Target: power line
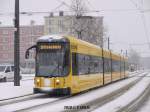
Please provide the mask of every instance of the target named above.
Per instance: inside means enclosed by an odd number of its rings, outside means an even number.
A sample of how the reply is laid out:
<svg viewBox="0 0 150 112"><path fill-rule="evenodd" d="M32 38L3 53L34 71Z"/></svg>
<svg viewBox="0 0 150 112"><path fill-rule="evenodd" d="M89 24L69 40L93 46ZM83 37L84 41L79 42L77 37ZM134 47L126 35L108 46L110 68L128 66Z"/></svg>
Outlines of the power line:
<svg viewBox="0 0 150 112"><path fill-rule="evenodd" d="M94 7L89 0L87 0L88 5L92 7L94 10Z"/></svg>
<svg viewBox="0 0 150 112"><path fill-rule="evenodd" d="M138 5L134 0L130 0L135 7L140 11L141 11L140 7Z"/></svg>
<svg viewBox="0 0 150 112"><path fill-rule="evenodd" d="M99 10L85 10L82 12L87 13L98 13L103 12L101 13L108 12L113 12L111 13L116 12L135 12L140 11L140 13L145 13L150 12L150 9L145 9L141 10L137 9L103 9ZM58 6L50 11L40 11L42 12L38 11L33 11L35 12L31 11L26 12L24 11L25 12L20 12L20 14L26 14L30 15L37 14L45 14L49 13L47 14L52 13L57 13L61 11L57 10L59 11L54 11L56 10L63 6L65 4L66 5L64 2ZM9 12L7 13L0 13L0 16L10 16L15 14L13 12ZM62 11L65 12L74 12L70 10L64 10L66 11ZM68 7L70 6L68 5L67 5Z"/></svg>
<svg viewBox="0 0 150 112"><path fill-rule="evenodd" d="M136 12L140 10L134 9L104 9L102 10L84 10L84 13L93 13L108 12L135 12L136 10ZM35 14L48 14L52 12L53 13L57 13L61 11L52 11L59 8L63 5L62 4L60 5L51 11L42 11L44 12L40 11L42 12L36 11L32 12L34 11L22 12L19 13L21 14L26 14L30 15ZM8 12L10 13L0 13L0 16L10 16L15 14L12 12ZM141 13L150 12L150 9L146 9L141 11L139 12ZM68 11L70 10L66 11L68 10L62 12L74 12L72 11Z"/></svg>
<svg viewBox="0 0 150 112"><path fill-rule="evenodd" d="M148 30L146 25L146 21L144 13L143 15L142 13L141 17L143 21L144 28L145 34L147 38L148 44L150 41L149 38ZM147 45L149 45L149 49L150 48L150 44Z"/></svg>
<svg viewBox="0 0 150 112"><path fill-rule="evenodd" d="M56 0L61 3L69 8L70 8L70 5L69 5L65 2L61 0Z"/></svg>
<svg viewBox="0 0 150 112"><path fill-rule="evenodd" d="M134 43L128 44L131 46L143 46L149 44L150 44L150 43L146 42L147 43Z"/></svg>
<svg viewBox="0 0 150 112"><path fill-rule="evenodd" d="M143 22L144 29L146 38L147 38L148 43L150 43L148 31L146 24L146 21L145 16L143 12L144 6L144 1L142 0L141 4L142 2L142 7L138 7L140 6L132 0L130 0L134 5L141 13L141 18ZM150 44L148 44L148 45L150 49ZM149 11L150 11L150 10L149 9Z"/></svg>
<svg viewBox="0 0 150 112"><path fill-rule="evenodd" d="M60 8L64 5L62 2L61 4L56 7L57 8L52 9L52 11L54 11Z"/></svg>
<svg viewBox="0 0 150 112"><path fill-rule="evenodd" d="M145 12L150 12L150 9L146 9L142 12L147 13Z"/></svg>

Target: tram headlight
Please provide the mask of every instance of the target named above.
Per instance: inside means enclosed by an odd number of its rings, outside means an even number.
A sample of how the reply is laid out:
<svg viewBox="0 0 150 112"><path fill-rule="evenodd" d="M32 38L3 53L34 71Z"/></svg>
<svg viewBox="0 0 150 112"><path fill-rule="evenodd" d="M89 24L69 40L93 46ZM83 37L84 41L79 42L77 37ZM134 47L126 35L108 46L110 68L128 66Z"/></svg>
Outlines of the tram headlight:
<svg viewBox="0 0 150 112"><path fill-rule="evenodd" d="M39 85L40 83L40 79L35 79L35 84Z"/></svg>
<svg viewBox="0 0 150 112"><path fill-rule="evenodd" d="M39 83L40 81L40 79L37 79L36 82Z"/></svg>
<svg viewBox="0 0 150 112"><path fill-rule="evenodd" d="M56 81L56 85L59 85L60 84L60 80L58 78Z"/></svg>

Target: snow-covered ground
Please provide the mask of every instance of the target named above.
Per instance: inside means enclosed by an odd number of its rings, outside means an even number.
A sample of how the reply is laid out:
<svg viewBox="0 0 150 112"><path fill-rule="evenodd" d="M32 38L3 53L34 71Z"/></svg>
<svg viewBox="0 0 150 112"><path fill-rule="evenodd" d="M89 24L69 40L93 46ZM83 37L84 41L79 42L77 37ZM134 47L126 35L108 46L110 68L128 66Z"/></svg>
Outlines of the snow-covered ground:
<svg viewBox="0 0 150 112"><path fill-rule="evenodd" d="M33 92L34 81L32 79L34 78L34 74L22 74L22 80L20 84L22 86L14 86L14 83L12 82L6 82L2 83L1 81L0 86L0 91L1 89L0 96L0 100L6 99L10 98L17 97L25 95L32 94ZM131 72L130 75L134 75L135 74L139 72Z"/></svg>
<svg viewBox="0 0 150 112"><path fill-rule="evenodd" d="M129 73L129 77L136 76L136 75L144 72L143 70L139 70L132 72L127 72ZM147 72L146 70L145 72Z"/></svg>
<svg viewBox="0 0 150 112"><path fill-rule="evenodd" d="M123 86L127 85L129 83L140 77L134 77L132 78L120 81L110 85L103 87L102 88L87 92L87 93L77 96L70 98L62 102L58 102L60 103L57 105L51 106L51 108L47 107L45 107L44 111L49 111L51 110L53 112L57 110L57 111L65 109L64 108L64 106L71 106L83 104L90 101L95 99L99 97L101 97L113 91L117 90ZM21 81L21 86L18 87L14 86L13 82L0 83L0 88L2 91L0 93L0 100L16 97L25 95L30 94L32 94L33 88L33 80L28 80L26 81ZM16 104L12 104L10 107L6 105L5 107L1 107L1 109L5 109L11 111L11 109L15 109L16 108L20 109L21 108L32 106L39 104L45 103L51 101L51 99L47 99L39 98L32 101L27 101L23 102L22 101L22 105L19 105L20 103ZM148 82L148 80L144 80L145 83L142 83L144 87L145 87ZM43 109L38 109L40 110L36 110L36 112L39 111L43 112ZM136 91L140 91L138 88ZM56 99L52 99L52 101L54 100ZM143 88L142 86L141 88ZM18 104L18 107L17 106Z"/></svg>
<svg viewBox="0 0 150 112"><path fill-rule="evenodd" d="M38 97L30 100L23 101L16 103L12 104L14 103L7 105L5 105L0 107L0 112L13 112L20 111L22 109L29 108L34 106L43 104L51 102L58 100L59 100L59 96L58 98L52 97L53 98L49 97L46 97L42 98ZM45 112L43 109L41 112ZM55 112L54 110L53 112Z"/></svg>
<svg viewBox="0 0 150 112"><path fill-rule="evenodd" d="M150 94L149 96L145 102L144 103L142 107L138 110L136 111L139 112L150 112ZM150 77L149 76L149 78L150 78Z"/></svg>
<svg viewBox="0 0 150 112"><path fill-rule="evenodd" d="M137 112L150 112L150 95L149 97L145 103L143 105Z"/></svg>
<svg viewBox="0 0 150 112"><path fill-rule="evenodd" d="M12 98L26 95L31 94L33 93L33 89L34 83L33 79L35 75L36 74L21 74L22 78L20 82L20 86L14 86L14 82L0 82L0 92L1 90L0 95L0 100L2 100Z"/></svg>
<svg viewBox="0 0 150 112"><path fill-rule="evenodd" d="M56 104L52 104L49 106L50 105L45 106L42 108L39 107L38 109L32 110L32 112L42 112L43 108L45 112L53 112L57 111L55 112L63 111L65 106L75 106L75 107L79 105L85 104L98 98L108 95L109 93L113 93L112 92L117 90L128 84L138 78L139 77L134 77L126 80L123 80L107 86L102 88L101 88L91 91L88 92L78 96L75 96L71 98L58 102L57 101L57 106ZM97 111L100 112L102 111Z"/></svg>
<svg viewBox="0 0 150 112"><path fill-rule="evenodd" d="M12 82L8 82L0 83L0 100L11 98L16 97L22 96L30 94L34 93L33 92L33 85L34 81L32 80L29 80L25 81L21 81L20 86L14 86L14 83Z"/></svg>
<svg viewBox="0 0 150 112"><path fill-rule="evenodd" d="M22 78L22 80L33 80L35 75L36 74L21 74Z"/></svg>
<svg viewBox="0 0 150 112"><path fill-rule="evenodd" d="M124 107L128 104L129 104L143 93L147 86L148 87L150 83L150 77L145 77L141 80L143 81L141 81L133 87L128 91L121 96L114 100L110 102L99 108L92 112L109 112L107 111L111 112L115 112L119 110L119 109ZM142 110L142 112L149 112L150 110L148 111ZM150 74L147 75L150 76ZM148 109L150 109L149 107Z"/></svg>

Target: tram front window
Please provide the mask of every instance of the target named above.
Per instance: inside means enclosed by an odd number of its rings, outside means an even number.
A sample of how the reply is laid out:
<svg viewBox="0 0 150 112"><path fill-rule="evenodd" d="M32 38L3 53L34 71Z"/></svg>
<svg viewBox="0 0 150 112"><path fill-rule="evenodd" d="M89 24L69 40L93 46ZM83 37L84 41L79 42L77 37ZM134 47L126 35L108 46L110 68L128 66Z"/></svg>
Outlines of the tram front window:
<svg viewBox="0 0 150 112"><path fill-rule="evenodd" d="M37 54L37 71L36 76L51 77L58 77L67 75L69 71L69 54L66 52L62 50L63 51L58 50L58 51L42 52L42 51Z"/></svg>

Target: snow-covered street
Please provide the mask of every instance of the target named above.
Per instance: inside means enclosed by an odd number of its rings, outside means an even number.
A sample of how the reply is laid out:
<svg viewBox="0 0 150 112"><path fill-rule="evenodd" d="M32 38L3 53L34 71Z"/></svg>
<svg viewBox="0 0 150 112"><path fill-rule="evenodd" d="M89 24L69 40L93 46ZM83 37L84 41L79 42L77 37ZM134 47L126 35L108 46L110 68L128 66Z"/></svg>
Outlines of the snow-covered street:
<svg viewBox="0 0 150 112"><path fill-rule="evenodd" d="M33 93L33 80L29 80L27 81L21 81L21 86L14 86L13 82L10 82L0 83L0 91L1 89L0 96L0 100L2 100L12 98L21 96L28 95Z"/></svg>
<svg viewBox="0 0 150 112"><path fill-rule="evenodd" d="M150 20L150 0L0 0L0 112L150 112Z"/></svg>
<svg viewBox="0 0 150 112"><path fill-rule="evenodd" d="M150 110L150 96L149 96L146 101L147 102L144 102L143 106L138 110L135 112L149 112Z"/></svg>
<svg viewBox="0 0 150 112"><path fill-rule="evenodd" d="M22 79L21 82L20 86L14 86L14 82L1 82L0 85L0 90L2 90L4 91L1 91L0 96L0 100L2 100L12 98L21 96L28 95L33 93L33 89L34 83L33 78L34 74L24 74ZM131 75L129 76L133 76L137 74L139 72L134 72L129 74Z"/></svg>
<svg viewBox="0 0 150 112"><path fill-rule="evenodd" d="M121 96L105 105L95 110L94 112L108 112L108 108L110 112L116 112L122 108L123 108L128 105L131 104L132 104L133 101L141 95L142 95L145 90L149 85L150 87L150 77L144 77L141 81L128 91ZM150 76L150 74L146 75L149 76Z"/></svg>
<svg viewBox="0 0 150 112"><path fill-rule="evenodd" d="M1 82L0 85L0 91L1 89L0 96L0 100L8 99L11 98L18 97L26 95L33 94L33 85L34 87L33 75L31 74L27 74L23 75L23 77L21 81L20 86L14 86L14 82Z"/></svg>
<svg viewBox="0 0 150 112"><path fill-rule="evenodd" d="M63 111L65 106L77 106L84 105L88 106L91 111L98 112L114 112L125 106L130 103L141 94L150 83L150 75L149 73L147 77L142 77L148 72L141 73L143 72L137 72L133 73L130 73L130 78L116 82L100 88L96 89L80 94L70 97L62 99L61 97L53 97L41 95L35 97L27 100L5 105L0 106L0 112L8 112L26 110L34 112L43 112L43 108L45 112L49 112L49 111L53 112L58 111ZM25 81L21 81L21 86L17 87L13 86L13 82L0 83L0 89L3 90L0 94L0 105L1 105L3 101L2 100L11 98L18 97L26 95L33 94L33 80L27 80ZM142 78L142 80L129 89L125 92L119 96L111 101L99 107L93 108L93 106L87 104L91 104L89 102L108 96L115 91L117 91L122 88L126 86L130 83L132 83L136 80ZM138 112L144 112L140 110L139 110ZM148 106L144 108L148 109ZM83 110L81 111L85 111L87 110ZM149 104L149 102L146 103Z"/></svg>

